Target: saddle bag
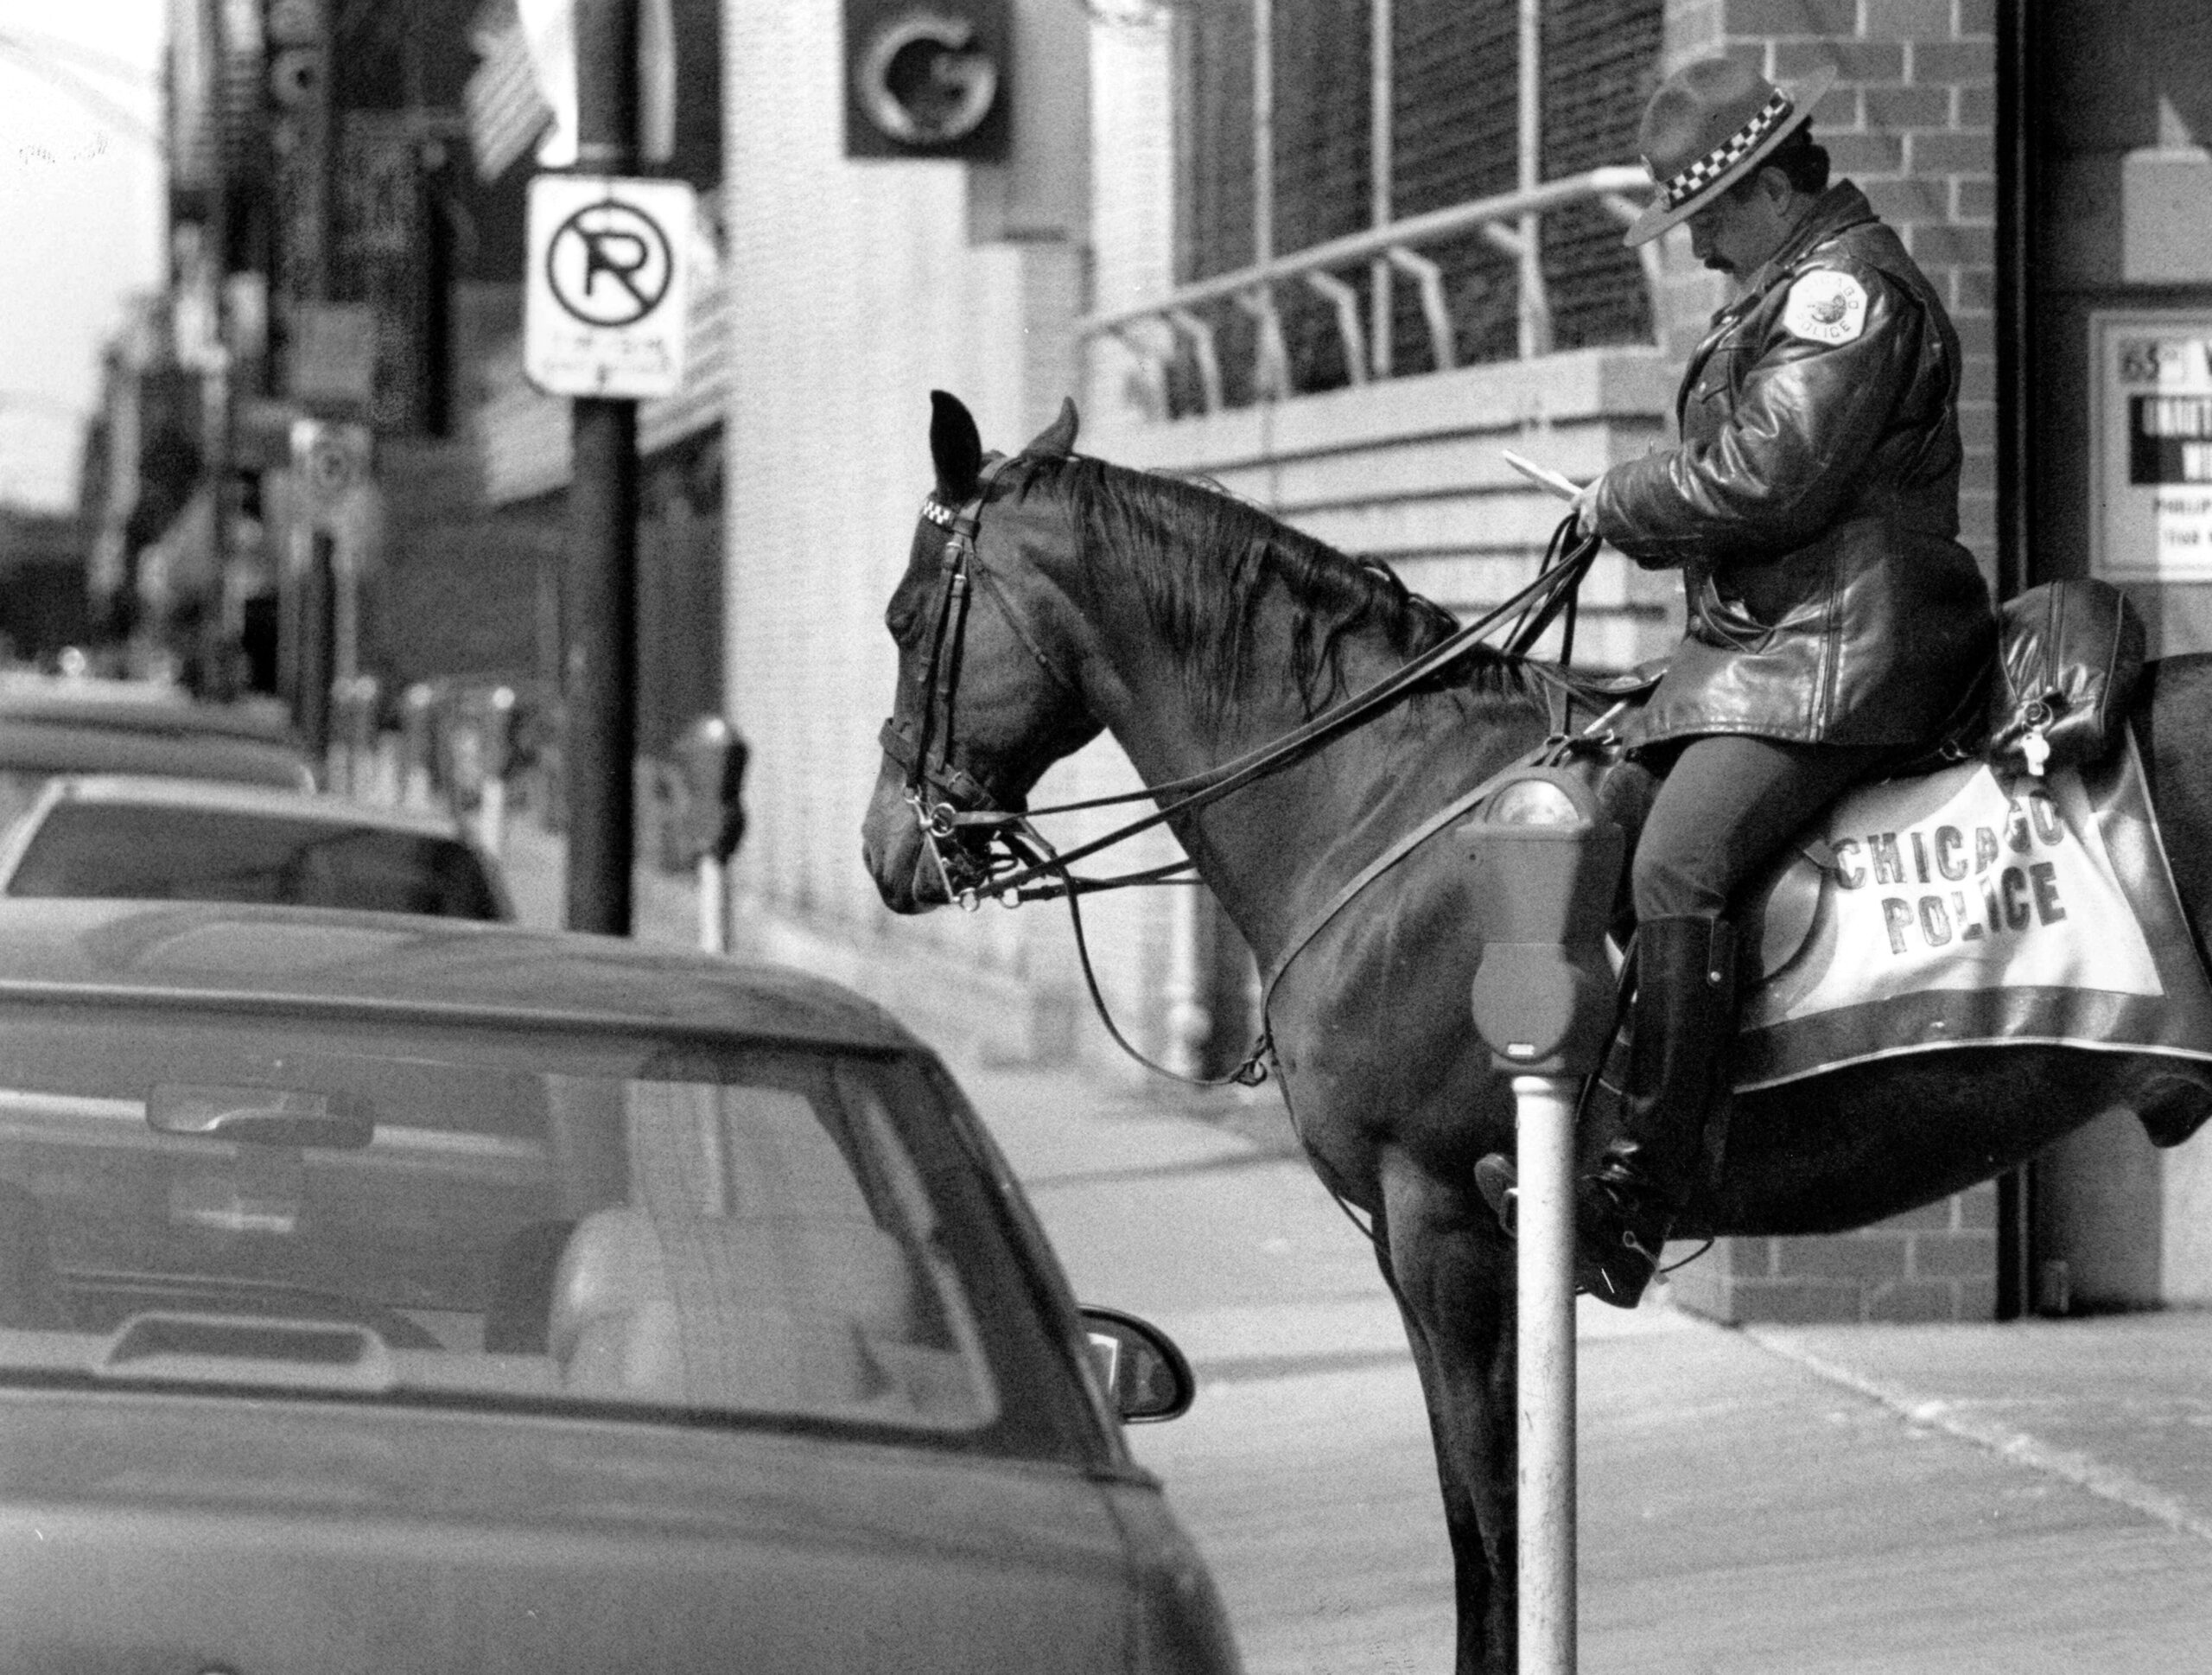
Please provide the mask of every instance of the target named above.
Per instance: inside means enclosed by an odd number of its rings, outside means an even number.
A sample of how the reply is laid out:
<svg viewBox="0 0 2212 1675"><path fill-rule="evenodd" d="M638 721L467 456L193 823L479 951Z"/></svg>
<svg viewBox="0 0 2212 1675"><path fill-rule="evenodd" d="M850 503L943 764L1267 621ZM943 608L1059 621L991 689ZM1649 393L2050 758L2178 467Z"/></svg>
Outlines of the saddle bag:
<svg viewBox="0 0 2212 1675"><path fill-rule="evenodd" d="M2103 581L2080 577L2053 582L2026 590L2000 606L1999 662L1991 692L1988 756L1999 770L2041 775L2050 768L2094 763L2116 745L2145 659L2146 636L2141 618L2121 590Z"/></svg>

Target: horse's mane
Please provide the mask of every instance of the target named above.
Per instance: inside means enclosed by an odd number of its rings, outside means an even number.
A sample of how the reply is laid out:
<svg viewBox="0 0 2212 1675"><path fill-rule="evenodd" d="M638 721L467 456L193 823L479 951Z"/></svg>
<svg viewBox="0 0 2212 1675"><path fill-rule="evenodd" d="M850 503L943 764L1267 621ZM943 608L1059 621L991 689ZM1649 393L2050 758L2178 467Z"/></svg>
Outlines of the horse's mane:
<svg viewBox="0 0 2212 1675"><path fill-rule="evenodd" d="M1268 597L1277 591L1294 606L1290 674L1310 715L1345 693L1340 652L1346 637L1373 631L1401 660L1414 658L1457 631L1459 621L1449 610L1412 591L1385 564L1348 556L1214 486L1190 479L1137 470L1083 455L1040 460L1032 481L1064 494L1087 552L1109 551L1125 562L1166 646L1206 677L1209 689L1225 710L1251 680L1258 618ZM1454 661L1446 685L1488 696L1523 696L1531 689L1519 662L1478 646Z"/></svg>

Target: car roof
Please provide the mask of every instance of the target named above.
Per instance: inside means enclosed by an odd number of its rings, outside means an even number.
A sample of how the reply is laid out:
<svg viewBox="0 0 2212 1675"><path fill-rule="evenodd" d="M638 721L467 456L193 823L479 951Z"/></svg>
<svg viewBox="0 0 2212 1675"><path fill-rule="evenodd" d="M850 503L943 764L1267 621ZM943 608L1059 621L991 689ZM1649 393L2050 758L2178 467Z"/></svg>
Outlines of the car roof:
<svg viewBox="0 0 2212 1675"><path fill-rule="evenodd" d="M0 898L0 1007L28 1003L135 1003L347 1022L652 1033L885 1050L916 1050L920 1043L882 1009L836 984L783 967L582 933L528 929L512 925L378 913L238 904Z"/></svg>
<svg viewBox="0 0 2212 1675"><path fill-rule="evenodd" d="M327 793L164 775L118 774L69 775L56 778L46 793L48 801L191 809L357 827L366 826L428 837L461 838L464 831L454 816L442 811L371 804Z"/></svg>
<svg viewBox="0 0 2212 1675"><path fill-rule="evenodd" d="M180 689L150 682L106 681L0 674L0 728L21 721L137 731L245 739L297 748L298 739L279 705L266 702L197 703Z"/></svg>
<svg viewBox="0 0 2212 1675"><path fill-rule="evenodd" d="M313 766L296 745L268 738L222 733L7 713L0 709L0 770L47 774L96 772L158 774L304 788L313 783Z"/></svg>

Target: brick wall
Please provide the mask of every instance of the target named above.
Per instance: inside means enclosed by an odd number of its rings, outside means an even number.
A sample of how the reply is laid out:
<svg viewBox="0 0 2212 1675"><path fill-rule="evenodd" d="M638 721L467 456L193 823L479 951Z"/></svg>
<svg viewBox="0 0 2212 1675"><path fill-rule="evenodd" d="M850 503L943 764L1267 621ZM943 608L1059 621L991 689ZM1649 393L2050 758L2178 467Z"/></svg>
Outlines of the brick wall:
<svg viewBox="0 0 2212 1675"><path fill-rule="evenodd" d="M1961 495L1961 538L1993 577L1996 541L1994 274L1995 162L1995 0L1669 0L1665 51L1667 69L1718 53L1743 58L1775 80L1794 80L1826 64L1839 73L1811 124L1840 175L1854 181L1895 229L1948 304L1965 354L1960 415L1966 458ZM1853 1234L1815 1238L1728 1239L1674 1277L1675 1296L1687 1307L1729 1321L1986 1320L1995 1310L1995 1188L1988 1185ZM1678 357L1687 353L1726 296L1724 282L1692 262L1686 230L1666 237L1668 273L1662 336Z"/></svg>
<svg viewBox="0 0 2212 1675"><path fill-rule="evenodd" d="M1846 1235L1726 1239L1669 1277L1670 1294L1676 1303L1709 1317L1736 1322L1893 1322L1989 1320L1995 1310L1996 1188L1988 1183L1914 1212ZM1683 1261L1696 1247L1676 1244L1667 1251L1669 1263Z"/></svg>

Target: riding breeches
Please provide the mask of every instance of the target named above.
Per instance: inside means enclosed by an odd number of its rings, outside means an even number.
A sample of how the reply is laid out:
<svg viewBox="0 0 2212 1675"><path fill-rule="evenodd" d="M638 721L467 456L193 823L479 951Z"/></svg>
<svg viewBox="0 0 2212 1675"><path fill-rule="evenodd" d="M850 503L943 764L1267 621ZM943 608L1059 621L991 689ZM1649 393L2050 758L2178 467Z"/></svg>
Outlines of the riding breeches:
<svg viewBox="0 0 2212 1675"><path fill-rule="evenodd" d="M1646 817L1634 855L1631 879L1634 908L1639 920L1688 916L1726 917L1740 890L1803 825L1853 782L1872 774L1884 760L1897 755L1894 746L1853 747L1798 743L1741 735L1714 735L1694 738L1675 755Z"/></svg>

